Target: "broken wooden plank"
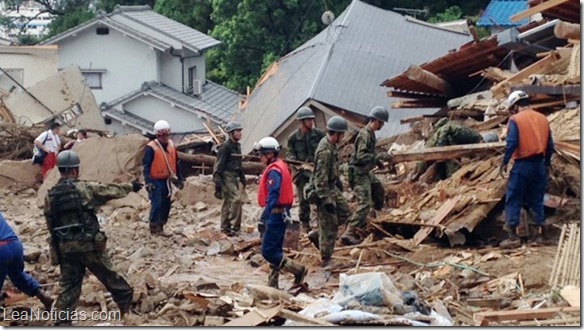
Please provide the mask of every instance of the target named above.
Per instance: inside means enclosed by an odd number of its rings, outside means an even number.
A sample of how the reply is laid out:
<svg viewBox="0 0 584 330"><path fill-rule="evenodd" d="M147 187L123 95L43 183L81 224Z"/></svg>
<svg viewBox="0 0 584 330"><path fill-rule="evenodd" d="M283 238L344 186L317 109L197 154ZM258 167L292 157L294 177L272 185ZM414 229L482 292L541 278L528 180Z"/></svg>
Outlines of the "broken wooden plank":
<svg viewBox="0 0 584 330"><path fill-rule="evenodd" d="M293 321L300 322L305 324L309 324L321 326L335 326L335 324L330 323L326 321L314 318L306 317L287 309L282 309L278 312L277 316Z"/></svg>
<svg viewBox="0 0 584 330"><path fill-rule="evenodd" d="M503 151L505 147L505 142L495 142L493 143L484 143L439 147L409 150L395 151L391 153L392 159L391 158L392 163L396 163L416 161L436 161L454 159L483 152Z"/></svg>
<svg viewBox="0 0 584 330"><path fill-rule="evenodd" d="M580 324L580 317L574 317L572 318L558 319L535 321L531 321L521 322L520 321L519 326L534 326L555 325L561 325Z"/></svg>
<svg viewBox="0 0 584 330"><path fill-rule="evenodd" d="M512 76L500 82L495 85L490 89L494 95L498 95L503 93L505 88L514 82L518 82L528 77L532 74L539 73L543 73L556 61L560 58L558 53L554 51L547 56L516 73Z"/></svg>
<svg viewBox="0 0 584 330"><path fill-rule="evenodd" d="M521 20L529 17L536 14L554 7L569 1L571 0L550 0L541 3L524 11L518 13L510 17L512 22L517 22Z"/></svg>
<svg viewBox="0 0 584 330"><path fill-rule="evenodd" d="M523 320L544 319L549 319L554 317L559 313L580 313L580 307L551 307L553 308L532 309L497 311L481 312L475 313L473 317L476 324L481 324L484 322L517 321Z"/></svg>
<svg viewBox="0 0 584 330"><path fill-rule="evenodd" d="M437 211L434 217L430 220L429 224L437 225L445 219L450 213L454 208L461 197L459 195L446 201ZM413 241L416 246L418 245L432 232L433 228L429 227L422 227L414 236Z"/></svg>
<svg viewBox="0 0 584 330"><path fill-rule="evenodd" d="M453 87L447 81L433 73L424 69L419 66L415 65L411 65L404 73L408 78L413 81L428 87L434 90L434 91L442 93L446 95L451 95L453 91Z"/></svg>
<svg viewBox="0 0 584 330"><path fill-rule="evenodd" d="M269 321L277 316L280 311L281 307L277 306L270 309L265 310L256 308L246 314L242 317L235 319L223 324L223 326L237 326L244 327L255 326L260 325Z"/></svg>

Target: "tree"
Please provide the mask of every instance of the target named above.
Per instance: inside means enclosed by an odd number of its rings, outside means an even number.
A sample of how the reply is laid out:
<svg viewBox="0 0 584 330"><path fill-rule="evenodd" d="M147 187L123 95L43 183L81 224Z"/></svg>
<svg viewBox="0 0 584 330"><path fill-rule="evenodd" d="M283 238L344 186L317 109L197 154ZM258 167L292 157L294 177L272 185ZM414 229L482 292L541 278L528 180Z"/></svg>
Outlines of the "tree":
<svg viewBox="0 0 584 330"><path fill-rule="evenodd" d="M432 23L445 22L457 20L461 19L463 14L461 8L457 6L453 6L448 8L443 12L438 14L428 19L428 22Z"/></svg>
<svg viewBox="0 0 584 330"><path fill-rule="evenodd" d="M57 35L69 29L77 26L85 22L91 20L95 16L94 12L90 11L87 9L78 9L56 17L53 19L49 25L49 32L46 37L49 38L53 36Z"/></svg>
<svg viewBox="0 0 584 330"><path fill-rule="evenodd" d="M212 0L157 0L154 8L156 12L173 19L195 29L204 33L209 33L213 27L213 23L211 19L212 8Z"/></svg>

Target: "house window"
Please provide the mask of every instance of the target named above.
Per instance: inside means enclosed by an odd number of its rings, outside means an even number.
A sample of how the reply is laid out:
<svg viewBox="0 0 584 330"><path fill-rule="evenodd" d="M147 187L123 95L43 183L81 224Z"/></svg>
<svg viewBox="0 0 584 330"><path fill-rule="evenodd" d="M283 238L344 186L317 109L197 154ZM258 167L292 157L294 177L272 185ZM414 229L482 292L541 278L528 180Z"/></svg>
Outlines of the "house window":
<svg viewBox="0 0 584 330"><path fill-rule="evenodd" d="M103 72L84 72L82 73L86 81L86 84L92 89L102 89L102 76Z"/></svg>
<svg viewBox="0 0 584 330"><path fill-rule="evenodd" d="M196 79L196 66L191 66L193 67L188 68L188 87L191 91L193 87L193 80Z"/></svg>

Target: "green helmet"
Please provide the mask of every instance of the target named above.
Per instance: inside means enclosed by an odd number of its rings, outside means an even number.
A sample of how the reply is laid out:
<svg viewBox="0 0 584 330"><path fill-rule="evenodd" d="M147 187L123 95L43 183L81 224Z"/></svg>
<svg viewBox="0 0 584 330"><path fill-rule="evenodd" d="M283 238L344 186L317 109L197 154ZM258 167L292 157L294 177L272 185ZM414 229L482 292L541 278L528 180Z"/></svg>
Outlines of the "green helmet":
<svg viewBox="0 0 584 330"><path fill-rule="evenodd" d="M235 121L231 121L227 123L226 127L226 131L227 133L231 133L233 131L238 130L242 130L242 126L237 122Z"/></svg>
<svg viewBox="0 0 584 330"><path fill-rule="evenodd" d="M316 118L312 110L308 107L301 107L297 112L297 120L312 119Z"/></svg>
<svg viewBox="0 0 584 330"><path fill-rule="evenodd" d="M381 106L375 106L370 112L369 117L383 122L388 122L389 118L389 114L388 110Z"/></svg>
<svg viewBox="0 0 584 330"><path fill-rule="evenodd" d="M328 120L327 125L326 127L328 131L339 132L346 132L348 128L348 126L347 122L343 117L339 116L333 116Z"/></svg>
<svg viewBox="0 0 584 330"><path fill-rule="evenodd" d="M71 150L66 150L61 152L60 152L57 157L57 167L60 168L78 168L80 165L80 160L76 152L75 152Z"/></svg>

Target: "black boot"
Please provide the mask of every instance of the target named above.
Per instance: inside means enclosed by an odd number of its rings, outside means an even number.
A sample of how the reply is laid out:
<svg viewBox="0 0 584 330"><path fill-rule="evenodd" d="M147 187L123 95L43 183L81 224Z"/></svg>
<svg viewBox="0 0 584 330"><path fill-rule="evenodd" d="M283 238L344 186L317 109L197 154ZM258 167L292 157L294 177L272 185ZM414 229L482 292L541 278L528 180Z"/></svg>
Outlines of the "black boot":
<svg viewBox="0 0 584 330"><path fill-rule="evenodd" d="M319 232L318 230L314 230L308 234L308 238L313 244L318 250L319 248Z"/></svg>
<svg viewBox="0 0 584 330"><path fill-rule="evenodd" d="M304 266L300 264L295 262L292 260L285 257L284 258L280 265L280 269L292 273L294 276L294 284L297 285L302 284L307 273L308 273L308 269Z"/></svg>
<svg viewBox="0 0 584 330"><path fill-rule="evenodd" d="M268 282L268 286L278 289L279 287L279 275L280 271L279 267L276 266L272 264L270 264L271 271L269 275Z"/></svg>
<svg viewBox="0 0 584 330"><path fill-rule="evenodd" d="M509 228L509 237L501 242L500 241L499 247L503 249L513 249L521 247L521 241L519 237L517 236L516 232L516 228Z"/></svg>

